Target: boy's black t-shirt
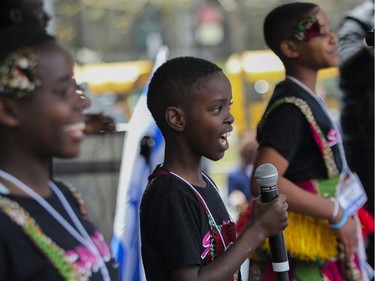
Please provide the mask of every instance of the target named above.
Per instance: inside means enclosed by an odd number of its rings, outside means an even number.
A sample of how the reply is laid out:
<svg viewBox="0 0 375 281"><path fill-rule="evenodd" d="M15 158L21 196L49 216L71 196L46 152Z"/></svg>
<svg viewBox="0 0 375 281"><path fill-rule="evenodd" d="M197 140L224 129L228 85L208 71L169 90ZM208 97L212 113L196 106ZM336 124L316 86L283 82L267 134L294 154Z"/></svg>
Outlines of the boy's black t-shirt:
<svg viewBox="0 0 375 281"><path fill-rule="evenodd" d="M24 281L55 281L64 280L46 256L24 232L21 227L10 219L10 217L0 210L0 281ZM101 273L94 267L97 260L93 256L89 254L88 249L81 244L75 239L49 214L34 199L10 195L0 194L2 196L16 202L29 213L39 226L44 234L50 238L61 248L65 251L65 258L75 259L75 264L88 275L88 280L97 281L103 281ZM110 249L102 235L87 218L83 216L80 205L74 196L66 186L60 183L56 183L69 203L84 227L97 246L102 257L106 260L106 264L112 281L119 280L117 265L111 255ZM72 226L74 225L68 216L58 197L53 193L46 201L56 209Z"/></svg>
<svg viewBox="0 0 375 281"><path fill-rule="evenodd" d="M208 236L209 229L208 218L204 209L200 204L190 187L180 179L170 174L163 174L152 180L147 187L142 199L140 217L141 222L142 256L147 279L148 281L171 280L170 271L177 268L187 265L197 265L201 266L206 263L207 253L209 246ZM207 182L207 188L195 187L207 204L213 216L218 227L230 220L229 215L221 198L216 188Z"/></svg>

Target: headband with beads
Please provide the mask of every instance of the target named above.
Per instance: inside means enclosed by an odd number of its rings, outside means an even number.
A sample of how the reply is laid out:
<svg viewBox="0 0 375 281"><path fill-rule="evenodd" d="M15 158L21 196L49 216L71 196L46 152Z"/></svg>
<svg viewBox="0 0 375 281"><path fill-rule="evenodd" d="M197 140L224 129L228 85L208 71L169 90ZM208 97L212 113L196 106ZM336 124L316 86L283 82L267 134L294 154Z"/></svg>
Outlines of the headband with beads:
<svg viewBox="0 0 375 281"><path fill-rule="evenodd" d="M36 87L36 86L40 85L40 80L37 78L35 69L38 62L38 58L36 54L33 50L26 48L27 49L22 49L8 55L2 63L0 63L0 96L4 96L13 97L19 99L29 97Z"/></svg>
<svg viewBox="0 0 375 281"><path fill-rule="evenodd" d="M299 19L293 29L292 34L293 38L297 40L298 41L305 42L309 41L314 38L321 35L321 26L316 17L315 14L310 16Z"/></svg>

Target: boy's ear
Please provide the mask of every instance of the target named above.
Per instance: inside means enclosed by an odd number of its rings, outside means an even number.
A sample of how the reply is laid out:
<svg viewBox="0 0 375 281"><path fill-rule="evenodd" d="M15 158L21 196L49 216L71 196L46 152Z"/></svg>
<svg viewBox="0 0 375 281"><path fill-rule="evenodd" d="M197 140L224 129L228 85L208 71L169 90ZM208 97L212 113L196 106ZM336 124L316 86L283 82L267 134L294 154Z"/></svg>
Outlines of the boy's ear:
<svg viewBox="0 0 375 281"><path fill-rule="evenodd" d="M0 98L0 123L10 127L14 127L14 126L18 125L19 121L14 107L15 103L13 101L6 99Z"/></svg>
<svg viewBox="0 0 375 281"><path fill-rule="evenodd" d="M285 40L280 43L280 47L281 51L285 57L290 58L297 58L299 55L298 49L296 44L295 43L295 42L289 40Z"/></svg>
<svg viewBox="0 0 375 281"><path fill-rule="evenodd" d="M168 125L177 131L182 132L184 129L185 124L183 111L180 108L176 107L168 107L165 114Z"/></svg>

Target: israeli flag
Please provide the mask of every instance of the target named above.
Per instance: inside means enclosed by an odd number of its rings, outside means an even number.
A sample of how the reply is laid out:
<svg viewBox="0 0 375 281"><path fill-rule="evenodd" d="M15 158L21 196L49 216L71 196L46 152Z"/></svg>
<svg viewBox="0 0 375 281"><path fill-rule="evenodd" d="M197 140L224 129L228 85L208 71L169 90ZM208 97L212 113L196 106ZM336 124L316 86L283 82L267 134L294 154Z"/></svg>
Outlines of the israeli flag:
<svg viewBox="0 0 375 281"><path fill-rule="evenodd" d="M157 54L153 70L148 82L138 101L128 125L128 130L125 135L123 153L119 179L116 208L111 246L114 255L119 265L121 281L141 281L146 280L141 255L140 226L139 209L143 193L148 181L148 177L156 166L157 164L161 163L164 156L164 140L160 131L157 127L147 107L146 101L148 86L153 73L157 68L167 60L168 54L168 47L162 47Z"/></svg>

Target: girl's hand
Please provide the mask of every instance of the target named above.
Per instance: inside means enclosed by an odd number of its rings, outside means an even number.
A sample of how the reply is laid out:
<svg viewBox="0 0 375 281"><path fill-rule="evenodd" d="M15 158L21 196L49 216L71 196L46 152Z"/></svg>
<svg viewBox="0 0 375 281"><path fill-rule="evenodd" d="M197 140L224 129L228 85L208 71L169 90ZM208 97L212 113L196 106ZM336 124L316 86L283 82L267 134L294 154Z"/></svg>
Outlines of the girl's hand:
<svg viewBox="0 0 375 281"><path fill-rule="evenodd" d="M358 246L357 225L354 219L350 217L349 217L344 225L340 228L336 230L335 230L340 240L344 245L345 249L345 256L348 258L352 258Z"/></svg>

